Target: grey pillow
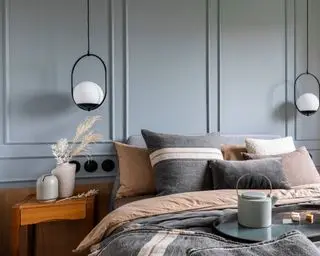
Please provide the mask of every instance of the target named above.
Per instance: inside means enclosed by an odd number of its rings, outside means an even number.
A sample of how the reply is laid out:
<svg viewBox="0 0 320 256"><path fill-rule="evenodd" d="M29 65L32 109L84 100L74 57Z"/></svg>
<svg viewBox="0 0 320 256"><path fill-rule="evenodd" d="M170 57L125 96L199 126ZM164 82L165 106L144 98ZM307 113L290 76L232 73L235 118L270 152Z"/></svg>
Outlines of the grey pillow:
<svg viewBox="0 0 320 256"><path fill-rule="evenodd" d="M144 139L150 152L150 157L151 163L154 169L157 194L160 195L165 195L177 193L206 190L212 189L212 181L211 174L207 167L208 160L213 159L223 159L221 151L213 146L216 142L215 136L211 135L193 136L174 135L157 133L146 130L142 130L141 132Z"/></svg>
<svg viewBox="0 0 320 256"><path fill-rule="evenodd" d="M277 189L286 189L290 188L286 177L283 170L282 164L280 159L274 158L268 158L270 159L265 159L242 161L235 161L215 160L209 161L209 168L212 172L213 184L213 189L235 189L238 180L241 176L246 174L250 174L249 176L245 177L239 185L239 189L268 189L269 185L268 181L259 174L266 176L271 180L272 188Z"/></svg>

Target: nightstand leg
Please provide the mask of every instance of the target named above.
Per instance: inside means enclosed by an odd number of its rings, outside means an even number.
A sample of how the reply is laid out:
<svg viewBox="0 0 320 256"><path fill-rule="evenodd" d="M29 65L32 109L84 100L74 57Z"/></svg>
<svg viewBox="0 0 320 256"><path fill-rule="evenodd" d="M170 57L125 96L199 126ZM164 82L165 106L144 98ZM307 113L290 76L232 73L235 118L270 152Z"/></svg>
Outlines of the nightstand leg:
<svg viewBox="0 0 320 256"><path fill-rule="evenodd" d="M19 256L19 250L20 226L20 213L19 208L13 208L12 212L11 229L11 255L14 256Z"/></svg>
<svg viewBox="0 0 320 256"><path fill-rule="evenodd" d="M90 230L95 227L96 221L96 215L95 217L96 213L94 211L95 207L94 209L94 201L89 202L91 203L87 203L86 208L86 219L89 226L89 230Z"/></svg>
<svg viewBox="0 0 320 256"><path fill-rule="evenodd" d="M36 239L36 225L29 225L27 226L28 232L27 232L28 237L27 246L28 246L27 250L28 252L28 256L35 256L36 254L36 243L35 245Z"/></svg>

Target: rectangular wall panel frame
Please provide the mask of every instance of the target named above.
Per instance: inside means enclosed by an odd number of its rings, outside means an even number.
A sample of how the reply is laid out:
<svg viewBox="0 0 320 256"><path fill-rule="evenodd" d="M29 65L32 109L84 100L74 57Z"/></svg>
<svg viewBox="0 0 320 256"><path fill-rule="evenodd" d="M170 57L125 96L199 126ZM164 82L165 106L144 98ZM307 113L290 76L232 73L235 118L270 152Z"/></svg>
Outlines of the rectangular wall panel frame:
<svg viewBox="0 0 320 256"><path fill-rule="evenodd" d="M54 141L42 142L15 142L10 139L10 122L9 111L10 89L9 91L10 83L10 46L9 48L10 42L9 38L10 34L10 0L2 0L3 2L3 46L4 57L3 64L3 85L4 89L2 105L3 115L3 145L27 145L34 146L32 145L54 144ZM115 138L115 101L114 74L114 20L113 9L114 5L113 0L109 0L108 24L109 28L109 50L108 48L109 55L108 68L107 66L108 76L108 92L110 95L110 102L106 102L103 104L109 104L110 116L109 122L110 126L110 138L97 143L98 144L106 144L111 143Z"/></svg>
<svg viewBox="0 0 320 256"><path fill-rule="evenodd" d="M293 70L294 77L292 79L292 89L291 87L292 92L290 96L291 96L292 102L294 105L294 100L293 90L294 82L297 76L300 72L297 71L298 62L297 57L297 51L298 47L306 47L304 46L306 45L298 46L297 40L298 34L298 23L297 14L301 11L298 7L298 1L301 5L301 3L306 4L306 0L304 1L290 0L291 3L293 11L293 33L292 38L294 51L293 49L293 67L291 67ZM307 149L318 150L319 145L320 137L304 139L299 137L298 132L299 134L297 122L298 124L298 115L300 115L297 110L294 110L294 119L293 124L290 124L294 127L292 128L291 128L294 139L300 147L301 146L305 146L309 148Z"/></svg>

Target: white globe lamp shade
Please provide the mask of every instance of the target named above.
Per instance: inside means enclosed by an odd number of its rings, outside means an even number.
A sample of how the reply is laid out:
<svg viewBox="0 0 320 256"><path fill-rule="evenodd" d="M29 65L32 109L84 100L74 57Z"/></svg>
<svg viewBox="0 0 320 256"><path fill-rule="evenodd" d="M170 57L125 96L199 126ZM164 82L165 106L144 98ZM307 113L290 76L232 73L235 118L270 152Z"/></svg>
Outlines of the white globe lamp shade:
<svg viewBox="0 0 320 256"><path fill-rule="evenodd" d="M297 108L299 111L301 113L308 116L314 114L319 108L319 100L317 96L311 93L306 93L304 94L303 94L297 99L296 104Z"/></svg>
<svg viewBox="0 0 320 256"><path fill-rule="evenodd" d="M97 108L102 102L104 97L104 93L100 86L97 84L93 82L89 81L82 81L73 88L73 97L76 104L83 108L90 110Z"/></svg>

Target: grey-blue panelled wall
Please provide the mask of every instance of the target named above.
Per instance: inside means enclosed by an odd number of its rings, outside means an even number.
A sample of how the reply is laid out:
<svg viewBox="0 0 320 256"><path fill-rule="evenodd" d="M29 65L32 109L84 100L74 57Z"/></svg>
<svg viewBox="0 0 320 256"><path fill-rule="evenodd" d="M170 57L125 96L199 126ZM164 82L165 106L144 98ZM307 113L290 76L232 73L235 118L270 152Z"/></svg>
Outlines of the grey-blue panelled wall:
<svg viewBox="0 0 320 256"><path fill-rule="evenodd" d="M1 109L0 122L0 181L34 180L41 174L49 171L55 164L49 145L61 137L71 138L78 122L88 115L101 114L104 120L96 127L104 136L104 140L93 147L93 158L100 163L106 159L115 159L111 141L115 139L122 140L132 134L138 134L141 128L170 133L200 133L218 131L226 133L255 133L287 135L293 135L297 145L306 145L312 152L315 162L320 166L320 113L308 118L296 114L293 108L293 82L296 74L304 71L306 63L306 3L302 0L92 0L91 30L92 52L96 53L106 61L108 68L108 93L106 101L99 110L88 113L79 109L73 104L70 92L70 73L73 63L86 49L86 6L83 0L1 0L0 78ZM320 15L320 1L310 0L310 70L320 77ZM77 82L84 79L103 84L103 69L90 59L81 64L75 75ZM114 172L104 172L100 167L95 173L88 173L82 169L77 175L81 177L113 176ZM315 90L316 86L308 85L300 90ZM83 164L87 159L83 157L78 159Z"/></svg>

